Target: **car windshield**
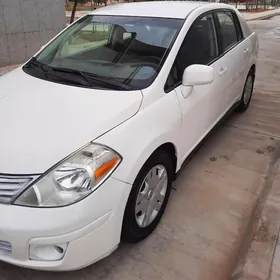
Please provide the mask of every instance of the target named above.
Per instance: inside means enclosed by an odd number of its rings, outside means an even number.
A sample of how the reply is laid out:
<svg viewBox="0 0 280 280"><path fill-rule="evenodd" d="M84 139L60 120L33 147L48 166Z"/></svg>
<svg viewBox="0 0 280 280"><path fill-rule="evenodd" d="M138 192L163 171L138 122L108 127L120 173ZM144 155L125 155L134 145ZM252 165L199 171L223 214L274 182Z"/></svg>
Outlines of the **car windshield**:
<svg viewBox="0 0 280 280"><path fill-rule="evenodd" d="M74 85L104 89L111 88L118 90L129 90L142 89L149 86L156 77L168 54L183 23L182 19L157 18L118 16L111 16L89 15L79 20L67 29L47 46L43 51L29 61L23 68L25 72L39 78L55 82Z"/></svg>

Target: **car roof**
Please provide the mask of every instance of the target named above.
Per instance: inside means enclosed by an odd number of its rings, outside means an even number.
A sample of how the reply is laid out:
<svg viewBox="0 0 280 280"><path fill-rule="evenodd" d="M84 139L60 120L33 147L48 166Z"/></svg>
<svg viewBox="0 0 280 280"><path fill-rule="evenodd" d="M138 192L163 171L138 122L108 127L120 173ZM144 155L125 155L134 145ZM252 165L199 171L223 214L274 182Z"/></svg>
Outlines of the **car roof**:
<svg viewBox="0 0 280 280"><path fill-rule="evenodd" d="M150 2L141 2L125 3L115 4L105 7L97 9L90 13L96 15L112 15L133 16L148 17L152 17L173 18L184 19L194 10L199 7L207 5L209 6L209 9L222 8L231 8L231 6L224 4L207 2L187 1L152 1Z"/></svg>

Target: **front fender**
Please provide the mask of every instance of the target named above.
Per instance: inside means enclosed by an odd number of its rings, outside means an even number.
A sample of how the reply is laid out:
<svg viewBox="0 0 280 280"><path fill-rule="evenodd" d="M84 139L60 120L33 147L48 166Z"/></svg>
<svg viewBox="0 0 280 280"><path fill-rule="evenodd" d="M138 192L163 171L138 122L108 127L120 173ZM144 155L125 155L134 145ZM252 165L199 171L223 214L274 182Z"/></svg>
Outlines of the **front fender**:
<svg viewBox="0 0 280 280"><path fill-rule="evenodd" d="M151 104L143 108L133 117L119 126L110 131L96 140L98 142L114 149L123 157L123 161L111 176L117 179L132 184L141 168L154 151L160 146L165 143L172 143L175 147L177 155L177 170L180 165L181 154L179 145L180 133L182 124L181 121L181 113L178 99L175 92L173 91L156 100Z"/></svg>

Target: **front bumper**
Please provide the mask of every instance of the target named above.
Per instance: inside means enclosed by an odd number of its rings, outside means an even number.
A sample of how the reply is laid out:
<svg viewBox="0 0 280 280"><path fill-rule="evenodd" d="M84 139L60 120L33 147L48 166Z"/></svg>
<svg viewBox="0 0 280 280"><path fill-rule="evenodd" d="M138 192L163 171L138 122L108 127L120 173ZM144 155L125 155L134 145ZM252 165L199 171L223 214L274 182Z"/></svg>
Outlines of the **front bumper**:
<svg viewBox="0 0 280 280"><path fill-rule="evenodd" d="M0 247L0 260L16 265L35 269L46 270L76 270L91 264L108 255L117 247L120 241L120 236L123 216L131 185L125 183L110 177L100 188L82 201L66 207L45 209L41 208L33 208L8 205L0 205L0 241L11 243L11 254L3 254ZM69 243L63 259L56 261L35 261L29 259L29 248L30 244L43 245L61 244L62 243Z"/></svg>

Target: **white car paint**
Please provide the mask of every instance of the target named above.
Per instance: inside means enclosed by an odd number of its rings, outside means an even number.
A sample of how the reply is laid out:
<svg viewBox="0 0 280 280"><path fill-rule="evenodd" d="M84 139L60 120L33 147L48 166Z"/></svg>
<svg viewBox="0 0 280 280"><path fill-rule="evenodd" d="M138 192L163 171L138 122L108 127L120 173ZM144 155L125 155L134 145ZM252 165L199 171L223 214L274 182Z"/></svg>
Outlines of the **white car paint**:
<svg viewBox="0 0 280 280"><path fill-rule="evenodd" d="M93 195L86 198L78 203L66 207L62 207L55 209L43 209L4 205L0 205L0 209L1 213L5 213L0 216L0 240L4 240L12 244L12 256L0 254L0 260L5 261L20 266L43 270L75 270L86 266L106 256L118 246L120 239L120 233L122 221L122 216L129 191L131 187L130 185L110 177ZM60 244L61 243L70 242L63 260L53 262L29 260L28 252L30 244ZM0 241L0 250L2 249L2 245Z"/></svg>
<svg viewBox="0 0 280 280"><path fill-rule="evenodd" d="M125 123L101 137L98 140L120 152L124 157L123 162L115 172L114 176L132 184L137 174L149 156L161 145L165 143L173 143L176 151L177 161L176 171L180 170L183 163L187 157L191 152L211 130L232 106L242 96L242 90L235 92L234 98L226 106L225 102L219 102L224 99L224 91L228 92L229 81L232 77L221 79L219 72L224 62L220 59L211 65L215 70L214 83L194 89L199 94L191 94L186 100L182 98L181 87L175 88L176 94L166 94L163 89L166 80L169 74L172 65L185 36L188 30L196 18L200 15L212 9L230 9L236 12L240 21L242 27L244 26L244 36L247 36L244 42L249 42L252 51L249 56L250 58L245 70L246 74L241 78L244 84L247 75L252 65L257 65L258 41L256 33L251 31L241 15L234 7L223 4L206 4L204 3L189 14L186 21L179 34L170 53L165 62L165 66L161 70L155 82L148 88L143 90L144 99L139 112L133 119ZM133 134L137 141L137 150L132 146L128 150L125 142L117 141L118 135L122 135L126 138ZM205 125L203 120L208 120L210 114L211 121L209 126ZM203 101L200 93L206 95L206 100ZM184 120L183 125L178 123L180 117ZM202 128L198 126L198 122L202 124ZM210 97L209 91L214 95ZM149 122L152 118L155 122ZM144 119L141 114L146 116ZM141 126L141 130L137 129ZM130 172L126 172L129 168Z"/></svg>
<svg viewBox="0 0 280 280"><path fill-rule="evenodd" d="M24 207L12 205L0 205L0 251L1 253L1 241L10 242L12 246L12 255L0 255L1 260L21 266L46 270L70 270L82 268L110 254L119 245L123 215L132 184L144 163L157 148L166 143L172 143L176 152L177 162L176 171L179 171L184 161L190 153L241 96L246 77L252 65L256 65L256 58L258 51L258 45L256 34L251 32L244 20L233 7L223 4L177 2L152 2L114 5L96 10L93 14L108 15L124 15L181 18L186 20L161 70L152 85L141 91L110 91L86 89L57 84L34 78L26 74L19 68L0 79L0 174L41 174L92 140L116 150L124 159L108 180L93 193L81 201L66 207L45 209ZM164 85L180 46L188 30L196 18L202 14L213 9L228 9L237 12L245 38L239 45L222 56L212 64L214 79L212 83L207 85L194 86L188 96L183 95L184 88L181 84L166 94ZM69 242L65 256L62 260L53 262L29 260L29 245L34 244L55 244ZM221 74L221 69L228 70Z"/></svg>
<svg viewBox="0 0 280 280"><path fill-rule="evenodd" d="M80 88L77 95L77 88L41 80L26 74L20 68L1 79L1 85L0 102L1 117L0 121L1 135L0 155L6 160L0 160L0 167L1 173L18 174L40 174L44 172L56 163L86 144L133 116L139 109L143 98L140 91L129 92L125 91L120 92L99 90ZM22 83L14 83L15 75L20 82ZM37 161L41 158L45 159Z"/></svg>

